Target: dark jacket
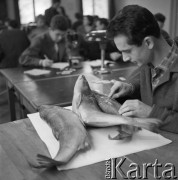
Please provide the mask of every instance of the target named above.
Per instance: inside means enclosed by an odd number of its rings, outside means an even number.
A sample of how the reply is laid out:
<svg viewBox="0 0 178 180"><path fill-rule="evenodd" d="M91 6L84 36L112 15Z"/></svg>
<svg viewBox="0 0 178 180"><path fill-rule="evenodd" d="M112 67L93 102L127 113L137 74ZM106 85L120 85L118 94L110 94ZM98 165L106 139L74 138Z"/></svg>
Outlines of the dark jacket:
<svg viewBox="0 0 178 180"><path fill-rule="evenodd" d="M13 67L17 67L19 63L18 64L18 59L22 52L28 47L30 43L26 35L23 31L16 29L12 30L7 30L3 31L0 35L0 68L6 68Z"/></svg>
<svg viewBox="0 0 178 180"><path fill-rule="evenodd" d="M149 116L151 118L157 118L163 121L164 124L162 125L161 129L172 132L177 133L178 133L178 58L177 58L168 71L164 74L159 83L157 87L152 91L151 78L151 68L147 65L143 66L138 74L135 78L130 81L134 86L135 88L134 97L138 98L140 94L141 96L141 101L146 104L152 106L153 108Z"/></svg>
<svg viewBox="0 0 178 180"><path fill-rule="evenodd" d="M30 46L23 52L19 59L19 63L22 65L27 66L39 66L39 62L41 59L45 59L45 56L51 60L55 61L53 62L58 62L67 61L66 45L65 41L61 41L58 45L59 49L59 53L57 53L54 46L55 46L55 44L52 40L48 32L45 33L33 39Z"/></svg>
<svg viewBox="0 0 178 180"><path fill-rule="evenodd" d="M53 16L57 15L58 14L59 14L56 10L55 8L51 7L45 10L45 17L46 23L49 27L50 26L50 22Z"/></svg>

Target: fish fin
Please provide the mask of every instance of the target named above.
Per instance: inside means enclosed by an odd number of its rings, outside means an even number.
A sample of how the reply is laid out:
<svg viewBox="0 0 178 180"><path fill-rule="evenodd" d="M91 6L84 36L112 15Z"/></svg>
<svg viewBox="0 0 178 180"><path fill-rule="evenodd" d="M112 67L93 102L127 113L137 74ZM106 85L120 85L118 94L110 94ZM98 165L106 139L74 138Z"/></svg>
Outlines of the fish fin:
<svg viewBox="0 0 178 180"><path fill-rule="evenodd" d="M77 108L78 109L81 103L82 99L82 97L80 93L78 96L78 100L76 104Z"/></svg>
<svg viewBox="0 0 178 180"><path fill-rule="evenodd" d="M59 132L52 128L52 131L55 138L59 141Z"/></svg>
<svg viewBox="0 0 178 180"><path fill-rule="evenodd" d="M73 98L72 109L75 113L78 109L81 103L82 99L81 94L77 94L79 95L74 95L76 96L74 100Z"/></svg>
<svg viewBox="0 0 178 180"><path fill-rule="evenodd" d="M39 168L49 168L55 166L59 166L65 163L63 162L57 161L49 157L39 154L37 155L37 159L40 165L39 164Z"/></svg>

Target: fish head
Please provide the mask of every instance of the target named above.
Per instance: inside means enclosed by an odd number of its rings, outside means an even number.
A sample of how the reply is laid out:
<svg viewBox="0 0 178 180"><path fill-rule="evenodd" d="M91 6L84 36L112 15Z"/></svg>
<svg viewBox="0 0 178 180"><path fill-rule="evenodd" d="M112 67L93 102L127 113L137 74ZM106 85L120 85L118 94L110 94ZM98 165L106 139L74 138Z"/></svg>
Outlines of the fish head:
<svg viewBox="0 0 178 180"><path fill-rule="evenodd" d="M91 90L89 84L84 75L80 75L77 80L74 88L74 93L76 93L87 94L91 92Z"/></svg>
<svg viewBox="0 0 178 180"><path fill-rule="evenodd" d="M87 80L86 79L84 75L80 75L77 80L75 84L73 96L72 106L72 110L78 114L79 114L78 111L78 109L81 103L83 95L87 96L88 95L91 93L92 93L92 92L89 85Z"/></svg>

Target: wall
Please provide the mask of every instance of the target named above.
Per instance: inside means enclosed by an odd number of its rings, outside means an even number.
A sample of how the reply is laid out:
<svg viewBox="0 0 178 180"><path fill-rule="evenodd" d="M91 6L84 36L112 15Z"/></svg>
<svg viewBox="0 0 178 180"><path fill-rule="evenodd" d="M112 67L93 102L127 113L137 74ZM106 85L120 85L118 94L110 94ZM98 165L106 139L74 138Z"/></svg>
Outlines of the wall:
<svg viewBox="0 0 178 180"><path fill-rule="evenodd" d="M7 16L6 4L6 0L0 0L0 20L4 21Z"/></svg>
<svg viewBox="0 0 178 180"><path fill-rule="evenodd" d="M137 4L147 8L148 9L154 14L159 12L165 15L166 17L166 19L164 28L169 34L170 32L170 22L171 6L171 0L115 0L115 8L116 12L124 7L124 6L132 4Z"/></svg>

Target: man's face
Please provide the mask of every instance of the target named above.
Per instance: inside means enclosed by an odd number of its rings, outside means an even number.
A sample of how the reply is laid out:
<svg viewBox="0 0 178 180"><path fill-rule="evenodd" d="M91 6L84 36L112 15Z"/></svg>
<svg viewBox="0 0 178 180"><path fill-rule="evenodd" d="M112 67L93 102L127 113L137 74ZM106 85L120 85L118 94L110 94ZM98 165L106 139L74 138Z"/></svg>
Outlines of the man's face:
<svg viewBox="0 0 178 180"><path fill-rule="evenodd" d="M50 35L52 39L55 43L57 43L63 40L66 34L66 31L56 30L58 29L54 30L51 29L50 31Z"/></svg>
<svg viewBox="0 0 178 180"><path fill-rule="evenodd" d="M144 43L140 46L133 45L129 45L127 42L127 37L123 35L119 35L114 38L114 41L118 49L122 54L123 60L124 62L129 61L134 62L132 63L137 63L139 67L140 66L144 64L147 64L149 61L151 54L150 50L148 48Z"/></svg>
<svg viewBox="0 0 178 180"><path fill-rule="evenodd" d="M99 22L101 21L96 21L96 30L104 30L104 26Z"/></svg>

